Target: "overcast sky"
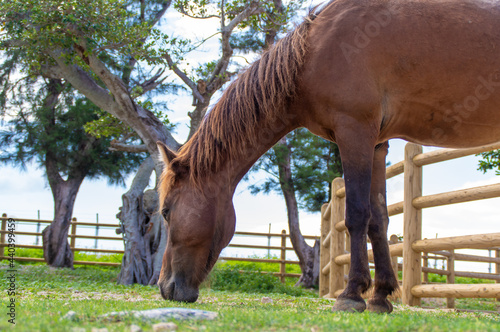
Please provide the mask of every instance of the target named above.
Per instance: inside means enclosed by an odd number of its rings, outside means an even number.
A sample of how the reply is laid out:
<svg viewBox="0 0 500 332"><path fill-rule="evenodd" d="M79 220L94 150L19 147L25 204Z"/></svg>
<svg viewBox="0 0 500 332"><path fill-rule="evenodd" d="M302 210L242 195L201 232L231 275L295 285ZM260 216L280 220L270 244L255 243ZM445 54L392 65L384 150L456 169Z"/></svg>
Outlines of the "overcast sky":
<svg viewBox="0 0 500 332"><path fill-rule="evenodd" d="M0 171L0 213L6 213L10 216L24 218L37 218L39 210L41 219L51 219L53 215L53 199L43 171L30 166L27 172L22 172L11 167L1 166ZM431 238L448 236L500 232L500 200L500 198L424 210L423 237ZM268 232L270 223L272 232L279 232L283 229L287 229L287 218L284 200L278 195L264 195L252 196L246 189L247 183L240 183L233 198L237 217L236 231L247 231ZM493 172L485 174L477 170L478 158L474 156L424 167L424 195L500 182L500 177L495 176ZM96 214L99 214L99 222L117 223L115 216L121 204L121 196L127 188L108 186L105 180L90 181L86 180L82 185L75 204L74 215L81 221L91 222L96 220ZM200 39L205 37L200 33L214 31L218 23L214 20L205 20L196 23L192 20L181 19L171 10L167 16L168 28L173 30L176 34ZM175 137L180 142L184 142L188 131L188 119L186 114L191 108L191 97L185 93L178 96L168 96L169 104L173 111L169 116L171 121L179 123ZM300 221L303 234L312 235L320 235L320 215L301 212ZM403 197L403 179L401 175L388 181L388 204L401 201ZM197 53L191 55L190 61L204 61L218 50L218 40L214 38L206 43ZM404 140L392 140L388 160L394 164L403 159ZM391 218L389 234L402 234L402 215ZM484 263L476 270L484 270ZM131 180L130 176L127 180L127 187ZM434 148L425 148L428 152Z"/></svg>

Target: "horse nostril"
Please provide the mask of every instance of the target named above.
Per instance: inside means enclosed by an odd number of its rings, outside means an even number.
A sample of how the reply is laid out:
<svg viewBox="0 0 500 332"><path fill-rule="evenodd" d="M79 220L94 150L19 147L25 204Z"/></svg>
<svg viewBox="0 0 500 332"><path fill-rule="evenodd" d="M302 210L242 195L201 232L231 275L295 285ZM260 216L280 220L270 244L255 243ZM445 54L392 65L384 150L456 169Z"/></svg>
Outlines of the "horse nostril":
<svg viewBox="0 0 500 332"><path fill-rule="evenodd" d="M168 300L174 300L175 284L175 282L173 281L168 285L167 290Z"/></svg>
<svg viewBox="0 0 500 332"><path fill-rule="evenodd" d="M160 288L160 292L162 297L166 300L172 300L174 299L175 283L173 280L165 285L165 283L161 283L159 284Z"/></svg>

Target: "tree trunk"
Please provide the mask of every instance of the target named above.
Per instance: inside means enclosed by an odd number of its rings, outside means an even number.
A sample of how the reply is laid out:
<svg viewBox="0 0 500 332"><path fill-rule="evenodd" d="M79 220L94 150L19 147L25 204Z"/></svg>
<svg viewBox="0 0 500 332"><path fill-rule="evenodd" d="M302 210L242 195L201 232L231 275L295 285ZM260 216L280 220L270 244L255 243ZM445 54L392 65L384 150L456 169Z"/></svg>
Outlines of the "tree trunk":
<svg viewBox="0 0 500 332"><path fill-rule="evenodd" d="M49 153L46 157L46 169L55 204L54 211L54 219L52 223L42 231L44 258L48 265L55 267L66 267L73 268L73 259L74 255L70 248L67 238L76 197L80 186L84 178L83 174L77 177L68 178L65 182L59 175L56 164Z"/></svg>
<svg viewBox="0 0 500 332"><path fill-rule="evenodd" d="M48 265L55 267L66 267L73 268L73 259L74 255L70 248L67 238L75 200L80 186L84 178L84 170L79 170L71 174L65 182L60 175L58 169L56 156L52 153L50 147L44 147L47 152L45 156L45 166L48 180L54 199L54 219L52 223L42 231L42 237L44 254L44 258ZM44 125L44 129L47 134L51 133L56 125L54 112L58 102L58 99L63 88L62 80L54 79L50 79L47 85L47 95L44 100L42 106L38 111L45 114L47 121Z"/></svg>
<svg viewBox="0 0 500 332"><path fill-rule="evenodd" d="M117 282L120 284L128 284L139 283L144 285L151 284L156 284L161 267L161 261L166 245L166 230L161 217L158 211L158 197L155 190L144 191L148 184L153 170L155 166L152 158L150 157L143 162L138 171L129 190L122 196L123 204L117 216L120 220L124 240L125 250L120 271Z"/></svg>
<svg viewBox="0 0 500 332"><path fill-rule="evenodd" d="M310 288L318 285L319 271L319 242L317 239L313 247L309 246L301 233L299 225L299 214L293 181L290 160L291 150L287 145L286 138L282 138L279 143L286 151L282 163L278 164L279 172L280 185L284 196L287 209L290 237L293 248L299 259L299 264L302 274L296 286L300 285L307 288Z"/></svg>
<svg viewBox="0 0 500 332"><path fill-rule="evenodd" d="M190 118L190 131L187 140L189 140L194 134L200 125L204 118L210 103L211 95L208 93L206 93L206 83L200 79L198 82L198 86L200 93L204 97L204 101L198 100L193 96L195 102L194 104L195 108L193 111L188 113L188 115ZM219 88L221 87L216 87Z"/></svg>

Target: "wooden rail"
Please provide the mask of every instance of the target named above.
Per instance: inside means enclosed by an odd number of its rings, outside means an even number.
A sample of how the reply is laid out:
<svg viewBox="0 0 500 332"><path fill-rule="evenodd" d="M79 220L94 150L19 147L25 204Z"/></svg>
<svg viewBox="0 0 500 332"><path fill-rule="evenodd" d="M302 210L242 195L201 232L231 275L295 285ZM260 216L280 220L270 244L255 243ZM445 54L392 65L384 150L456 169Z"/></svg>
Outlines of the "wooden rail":
<svg viewBox="0 0 500 332"><path fill-rule="evenodd" d="M251 258L237 257L220 257L220 260L250 262L262 262L266 263L279 264L280 272L268 272L277 277L284 283L286 277L300 277L300 274L290 273L286 273L286 265L298 265L298 261L286 259L286 252L293 250L293 246L287 246L287 240L291 236L284 230L280 233L239 232L235 232L235 236L246 236L272 238L280 238L281 246L259 245L255 245L231 243L227 247L247 249L272 250L280 252L280 259ZM73 218L70 227L68 237L70 241L71 250L75 252L88 252L101 253L124 254L123 250L110 249L82 248L76 247L76 239L118 240L123 241L122 237L99 236L83 235L77 234L78 226L85 226L105 228L120 228L119 224L80 222ZM0 218L2 225L0 232L0 260L5 259L3 248L7 246L4 235L8 233L6 227L7 215L4 213ZM74 261L74 264L85 265L121 266L121 263L105 262L80 261ZM39 223L50 224L52 220L45 220L21 218L15 218L16 223ZM43 246L39 245L16 243L16 248L43 249ZM22 257L15 257L15 260L23 261L44 262L44 258ZM25 232L15 231L15 235L41 236L41 232ZM320 239L316 236L307 235L303 238L313 240Z"/></svg>
<svg viewBox="0 0 500 332"><path fill-rule="evenodd" d="M407 144L405 148L405 159L391 166L386 169L386 179L404 173L404 201L388 206L389 216L404 213L403 235L404 243L397 243L392 235L389 248L393 261L394 270L403 270L402 291L402 303L409 305L419 305L421 297L446 297L448 307L454 307L454 298L467 297L487 297L500 298L500 284L455 285L454 280L458 276L495 280L500 283L500 233L496 233L429 239L422 239L422 209L496 197L500 197L500 184L489 185L426 196L422 196L422 166L484 152L500 148L500 143L469 149L442 149L422 154L422 147L415 144ZM345 189L342 179L335 179L332 184L332 200L322 207L320 275L320 296L329 297L339 296L345 286L346 278L345 268L350 262L350 257L344 217ZM495 264L495 274L455 271L454 265L456 261L486 262ZM495 250L496 257L487 257L455 253L454 249L464 249L466 248ZM422 285L422 281L427 282L427 273L435 273L447 276L447 285ZM428 267L428 259L442 259L446 261L447 268L443 270ZM397 260L399 256L403 256L403 265L398 264ZM373 253L369 250L368 255L371 262L373 259ZM439 256L429 256L430 252Z"/></svg>

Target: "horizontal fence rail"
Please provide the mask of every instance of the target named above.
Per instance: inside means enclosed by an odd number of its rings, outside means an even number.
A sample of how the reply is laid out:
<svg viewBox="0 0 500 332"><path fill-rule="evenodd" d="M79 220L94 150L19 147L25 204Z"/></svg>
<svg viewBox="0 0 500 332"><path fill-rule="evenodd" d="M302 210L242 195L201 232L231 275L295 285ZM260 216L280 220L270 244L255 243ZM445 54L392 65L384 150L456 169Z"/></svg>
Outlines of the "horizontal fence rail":
<svg viewBox="0 0 500 332"><path fill-rule="evenodd" d="M446 297L448 307L454 307L454 298L471 297L483 297L500 298L500 284L455 285L455 277L464 277L494 280L500 283L500 233L483 234L429 239L422 239L422 220L421 209L491 198L500 197L500 183L455 191L424 196L422 194L422 166L489 151L500 148L500 142L471 149L442 149L422 154L422 147L411 143L407 144L405 150L405 160L390 166L385 170L387 179L404 173L404 201L387 206L389 216L404 213L403 242L399 244L394 234L389 242L390 253L393 258L393 268L397 271L403 270L402 291L402 303L410 305L420 305L421 297ZM344 217L345 201L345 188L343 179L339 178L332 182L332 200L322 208L321 244L322 246L320 262L321 267L320 280L320 297L336 297L341 293L346 283L350 260L349 238L346 229ZM482 262L495 264L495 273L486 273L455 271L454 265L456 261ZM487 249L495 253L495 257L488 257L455 253L454 249ZM428 273L434 273L447 276L447 284L421 284L428 282ZM447 264L446 270L428 267L429 260L440 260ZM369 261L373 262L373 252L368 250ZM397 257L403 257L403 265L397 262Z"/></svg>

